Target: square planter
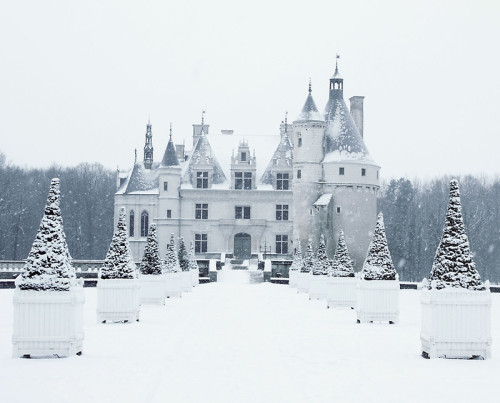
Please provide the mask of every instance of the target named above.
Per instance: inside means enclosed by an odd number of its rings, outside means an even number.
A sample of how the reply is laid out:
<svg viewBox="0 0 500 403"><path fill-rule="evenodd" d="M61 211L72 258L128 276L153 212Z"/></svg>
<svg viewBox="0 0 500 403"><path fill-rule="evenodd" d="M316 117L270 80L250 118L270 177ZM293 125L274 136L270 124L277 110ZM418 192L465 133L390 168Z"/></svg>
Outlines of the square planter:
<svg viewBox="0 0 500 403"><path fill-rule="evenodd" d="M182 291L185 292L191 292L193 287L192 286L192 278L191 271L183 271L181 272L182 278L181 282L182 286Z"/></svg>
<svg viewBox="0 0 500 403"><path fill-rule="evenodd" d="M175 272L173 273L165 273L166 280L165 285L165 294L166 298L175 297L181 297L183 289L182 278L182 272Z"/></svg>
<svg viewBox="0 0 500 403"><path fill-rule="evenodd" d="M138 279L103 279L99 278L97 285L97 318L99 322L104 322L108 321L117 322L128 322L139 321L140 305L140 285Z"/></svg>
<svg viewBox="0 0 500 403"><path fill-rule="evenodd" d="M309 295L309 299L325 299L327 295L327 290L326 285L327 275L317 275L309 274L310 277L308 291Z"/></svg>
<svg viewBox="0 0 500 403"><path fill-rule="evenodd" d="M427 358L464 358L481 357L485 359L491 357L491 296L489 288L484 291L476 291L452 287L439 290L423 288L421 296L422 318L421 333L422 355Z"/></svg>
<svg viewBox="0 0 500 403"><path fill-rule="evenodd" d="M399 293L400 291L399 280L370 280L358 279L357 284L357 294L356 311L358 323L378 321L388 321L390 324L399 322Z"/></svg>
<svg viewBox="0 0 500 403"><path fill-rule="evenodd" d="M81 355L84 336L83 325L83 306L85 300L83 286L73 287L68 291L44 291L22 290L15 288L13 301L14 307L13 346L13 357L54 355L59 356Z"/></svg>
<svg viewBox="0 0 500 403"><path fill-rule="evenodd" d="M191 282L193 287L199 286L199 269L194 269L190 271L191 275Z"/></svg>
<svg viewBox="0 0 500 403"><path fill-rule="evenodd" d="M299 271L297 270L289 270L289 287L294 288L296 288L299 274Z"/></svg>
<svg viewBox="0 0 500 403"><path fill-rule="evenodd" d="M328 276L326 281L327 295L327 308L334 307L347 307L354 308L356 305L356 289L357 279L354 277L333 277Z"/></svg>
<svg viewBox="0 0 500 403"><path fill-rule="evenodd" d="M311 273L308 273L298 272L297 277L297 292L300 293L308 293L309 287L309 280L311 276Z"/></svg>
<svg viewBox="0 0 500 403"><path fill-rule="evenodd" d="M139 275L140 291L140 304L165 305L165 284L166 280L165 275L143 275Z"/></svg>

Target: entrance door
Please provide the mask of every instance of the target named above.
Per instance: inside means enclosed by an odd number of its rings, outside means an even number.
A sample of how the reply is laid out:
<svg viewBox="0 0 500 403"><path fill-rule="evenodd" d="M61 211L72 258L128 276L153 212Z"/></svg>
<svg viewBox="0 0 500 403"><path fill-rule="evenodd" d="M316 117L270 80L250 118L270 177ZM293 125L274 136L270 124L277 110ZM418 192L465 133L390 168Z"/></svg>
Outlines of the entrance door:
<svg viewBox="0 0 500 403"><path fill-rule="evenodd" d="M246 233L239 233L234 236L234 257L238 259L250 259L251 255L251 236Z"/></svg>

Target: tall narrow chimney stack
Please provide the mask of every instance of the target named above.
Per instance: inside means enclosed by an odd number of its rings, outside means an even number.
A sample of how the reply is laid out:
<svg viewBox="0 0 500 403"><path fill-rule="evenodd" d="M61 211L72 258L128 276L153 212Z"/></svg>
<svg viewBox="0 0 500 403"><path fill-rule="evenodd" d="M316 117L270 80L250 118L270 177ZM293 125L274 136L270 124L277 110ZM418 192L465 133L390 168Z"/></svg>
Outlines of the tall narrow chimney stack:
<svg viewBox="0 0 500 403"><path fill-rule="evenodd" d="M363 131L363 106L364 96L354 96L349 99L350 101L350 112L353 119L355 123L362 138L364 138Z"/></svg>

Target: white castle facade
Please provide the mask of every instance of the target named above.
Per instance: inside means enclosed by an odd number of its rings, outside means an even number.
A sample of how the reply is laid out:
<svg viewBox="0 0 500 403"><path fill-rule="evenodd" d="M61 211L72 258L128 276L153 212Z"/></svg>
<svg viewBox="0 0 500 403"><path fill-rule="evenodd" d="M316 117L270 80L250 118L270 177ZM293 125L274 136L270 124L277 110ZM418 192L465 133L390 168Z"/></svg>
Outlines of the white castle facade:
<svg viewBox="0 0 500 403"><path fill-rule="evenodd" d="M121 206L125 206L128 216L130 245L136 262L142 259L149 223L156 223L162 257L165 253L171 233L195 244L195 252L199 258L223 253L244 259L265 251L287 259L292 254L298 239L304 249L309 237L316 244L321 234L325 235L330 256L332 257L340 229L344 231L347 243L356 267L360 268L364 260L376 219L376 195L379 188L379 167L371 158L363 140L363 97L351 97L349 111L343 99L343 82L337 67L329 82L329 100L322 115L318 110L311 95L311 85L302 112L291 125L286 121L281 124L280 133L274 136L253 135L241 137L226 129L219 134L209 134L209 126L203 122L193 125L193 148L188 153L183 145L174 146L172 132L161 162L154 162L151 124L147 126L143 161L135 163L132 169L119 177L118 189L115 196L115 223Z"/></svg>

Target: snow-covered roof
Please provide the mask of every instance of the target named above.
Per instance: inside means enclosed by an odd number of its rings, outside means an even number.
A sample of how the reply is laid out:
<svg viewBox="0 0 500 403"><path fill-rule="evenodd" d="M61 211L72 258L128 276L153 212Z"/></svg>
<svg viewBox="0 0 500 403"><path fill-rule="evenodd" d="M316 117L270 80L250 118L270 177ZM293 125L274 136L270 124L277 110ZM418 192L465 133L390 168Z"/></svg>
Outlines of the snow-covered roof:
<svg viewBox="0 0 500 403"><path fill-rule="evenodd" d="M282 138L272 157L267 166L266 170L260 179L261 184L273 184L273 179L272 170L273 166L284 167L292 167L292 146L289 137L285 134Z"/></svg>
<svg viewBox="0 0 500 403"><path fill-rule="evenodd" d="M319 121L324 121L324 119L319 112L317 107L314 101L311 93L311 89L310 89L306 100L301 112L295 121L312 121L310 120Z"/></svg>
<svg viewBox="0 0 500 403"><path fill-rule="evenodd" d="M316 206L320 207L324 206L328 206L333 196L333 194L331 193L325 193L320 196L313 205Z"/></svg>
<svg viewBox="0 0 500 403"><path fill-rule="evenodd" d="M158 170L159 164L154 162L151 169L146 169L143 163L136 163L130 172L127 179L117 191L118 194L128 194L132 193L137 194L150 194L149 191L158 190L159 183L158 178Z"/></svg>
<svg viewBox="0 0 500 403"><path fill-rule="evenodd" d="M325 132L325 156L322 162L329 162L351 160L356 160L373 163L373 161L353 119L343 99L342 90L332 90L330 93L330 98L325 109L325 117L327 124Z"/></svg>
<svg viewBox="0 0 500 403"><path fill-rule="evenodd" d="M212 167L212 176L211 180L212 184L221 184L225 183L227 177L221 167L210 143L202 128L202 132L195 146L191 152L182 170L182 177L185 182L192 184L193 182L193 165L198 164L208 165Z"/></svg>

